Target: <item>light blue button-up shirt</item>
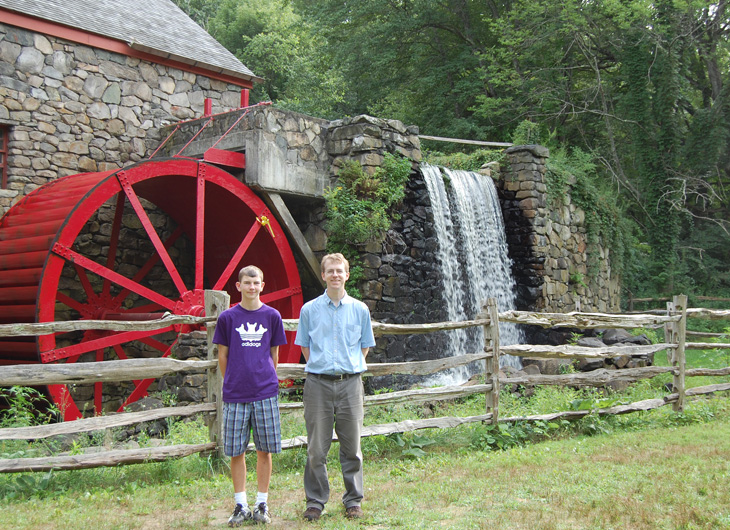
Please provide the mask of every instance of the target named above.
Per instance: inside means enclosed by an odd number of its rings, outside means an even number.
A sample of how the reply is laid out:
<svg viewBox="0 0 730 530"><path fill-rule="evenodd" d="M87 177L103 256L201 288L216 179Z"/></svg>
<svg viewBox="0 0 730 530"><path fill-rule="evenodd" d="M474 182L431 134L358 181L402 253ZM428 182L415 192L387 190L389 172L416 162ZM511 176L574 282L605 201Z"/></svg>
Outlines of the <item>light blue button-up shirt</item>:
<svg viewBox="0 0 730 530"><path fill-rule="evenodd" d="M301 309L295 344L309 349L309 358L304 370L309 373L334 375L360 373L366 371L366 363L361 349L375 347L375 343L369 311L366 305L346 294L337 307L325 292L324 294L306 303Z"/></svg>

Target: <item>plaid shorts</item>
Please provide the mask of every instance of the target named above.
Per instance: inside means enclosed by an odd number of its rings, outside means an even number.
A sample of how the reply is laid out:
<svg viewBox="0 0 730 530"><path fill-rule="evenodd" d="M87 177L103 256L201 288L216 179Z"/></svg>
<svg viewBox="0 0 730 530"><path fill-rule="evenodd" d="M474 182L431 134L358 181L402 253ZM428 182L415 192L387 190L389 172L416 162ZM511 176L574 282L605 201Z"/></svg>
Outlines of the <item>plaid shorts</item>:
<svg viewBox="0 0 730 530"><path fill-rule="evenodd" d="M252 430L255 447L259 451L270 453L278 453L282 452L280 420L278 401L278 395L264 400L248 403L223 403L223 438L225 455L230 457L242 455L246 451Z"/></svg>

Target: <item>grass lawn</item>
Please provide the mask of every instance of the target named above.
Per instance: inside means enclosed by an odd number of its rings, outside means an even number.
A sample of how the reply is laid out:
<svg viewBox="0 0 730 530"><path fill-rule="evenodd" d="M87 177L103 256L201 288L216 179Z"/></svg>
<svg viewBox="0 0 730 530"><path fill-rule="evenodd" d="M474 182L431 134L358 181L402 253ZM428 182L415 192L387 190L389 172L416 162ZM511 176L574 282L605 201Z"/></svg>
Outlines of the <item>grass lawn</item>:
<svg viewBox="0 0 730 530"><path fill-rule="evenodd" d="M424 430L414 434L363 439L366 497L363 506L365 517L358 521L346 521L340 501L343 490L335 443L330 453L331 500L320 523L306 523L300 519L304 506L302 479L306 449L294 449L275 456L270 501L274 528L455 529L730 529L730 392L689 401L685 413L674 413L669 405L658 410L603 418L592 415L574 422L490 426L475 424L444 430ZM174 461L121 467L47 473L0 475L0 529L25 530L181 529L224 528L232 508L232 490L226 463L200 455ZM505 389L500 398L502 416L517 416L567 410L577 401L592 402L598 407L667 395L663 385L671 380L671 375L639 382L621 394L606 395L594 389L539 387L531 397ZM435 415L472 415L484 412L484 396L474 396L446 403L368 408L365 423L369 424ZM198 421L173 423L166 443L197 443L207 441L207 429ZM688 352L688 366L727 367L727 353ZM0 458L28 456L43 445L0 441ZM304 433L300 413L284 415L283 428L285 437ZM249 500L255 496L255 455L249 455ZM727 381L729 377L688 379L688 387ZM665 364L658 354L657 364Z"/></svg>
<svg viewBox="0 0 730 530"><path fill-rule="evenodd" d="M291 450L276 457L270 499L274 528L340 528L575 529L693 529L730 528L730 397L693 401L684 414L676 415L667 407L659 411L591 421L603 424L589 437L579 431L557 433L558 437L498 451L481 449L477 442L484 433L484 426L476 425L441 431L423 431L418 439L431 441L420 458L406 457L394 437L369 439L364 442L366 487L365 518L354 523L344 518L339 500L343 492L334 445L330 462L332 493L326 516L318 523L306 523L299 518L304 507L302 485L304 449ZM0 476L0 529L144 529L225 527L232 505L230 481L224 468L218 469L211 460L196 455L175 462L29 475ZM255 458L251 455L248 469L255 468Z"/></svg>

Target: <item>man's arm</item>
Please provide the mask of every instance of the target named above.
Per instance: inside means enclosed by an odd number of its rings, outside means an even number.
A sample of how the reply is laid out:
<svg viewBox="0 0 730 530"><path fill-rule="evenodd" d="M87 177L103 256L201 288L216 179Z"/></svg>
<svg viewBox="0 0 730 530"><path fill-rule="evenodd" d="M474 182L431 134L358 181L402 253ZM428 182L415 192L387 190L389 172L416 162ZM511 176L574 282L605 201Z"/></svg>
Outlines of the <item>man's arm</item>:
<svg viewBox="0 0 730 530"><path fill-rule="evenodd" d="M228 346L217 344L218 352L218 358L219 370L222 378L224 379L226 371L228 358L229 348Z"/></svg>
<svg viewBox="0 0 730 530"><path fill-rule="evenodd" d="M279 346L273 346L270 348L270 352L274 367L275 371L277 369L279 361Z"/></svg>
<svg viewBox="0 0 730 530"><path fill-rule="evenodd" d="M301 350L306 362L307 361L308 363L310 351L309 347L303 347L302 345Z"/></svg>
<svg viewBox="0 0 730 530"><path fill-rule="evenodd" d="M362 348L362 354L364 358L367 358L368 353L370 348Z"/></svg>

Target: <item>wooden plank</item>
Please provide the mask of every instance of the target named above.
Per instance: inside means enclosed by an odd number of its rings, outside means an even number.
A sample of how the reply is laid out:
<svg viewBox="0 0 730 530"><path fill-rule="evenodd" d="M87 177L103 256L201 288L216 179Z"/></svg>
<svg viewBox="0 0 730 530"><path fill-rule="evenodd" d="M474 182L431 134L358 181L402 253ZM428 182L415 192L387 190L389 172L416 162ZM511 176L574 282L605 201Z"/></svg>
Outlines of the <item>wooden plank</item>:
<svg viewBox="0 0 730 530"><path fill-rule="evenodd" d="M687 318L696 318L714 320L730 320L730 310L716 310L700 308L689 308L686 310Z"/></svg>
<svg viewBox="0 0 730 530"><path fill-rule="evenodd" d="M373 331L376 336L389 335L418 334L430 333L436 331L442 331L489 325L489 319L478 319L458 322L425 323L427 324L389 324L372 321Z"/></svg>
<svg viewBox="0 0 730 530"><path fill-rule="evenodd" d="M603 386L614 381L628 381L632 382L657 376L666 373L674 372L674 367L662 367L652 366L638 368L615 370L600 369L589 372L549 375L536 375L514 376L501 380L501 384L532 385L557 385L580 386Z"/></svg>
<svg viewBox="0 0 730 530"><path fill-rule="evenodd" d="M0 386L11 386L15 385L30 386L53 384L82 384L94 382L114 382L140 379L157 378L167 374L181 372L198 372L203 371L215 365L215 361L185 361L168 358L155 358L153 359L135 359L104 361L91 363L82 363L5 366L0 372Z"/></svg>
<svg viewBox="0 0 730 530"><path fill-rule="evenodd" d="M169 417L185 417L206 412L215 412L215 404L211 403L200 404L181 407L168 407L137 412L128 412L39 426L11 428L0 429L0 440L27 440L42 439L59 435L82 433L156 420Z"/></svg>
<svg viewBox="0 0 730 530"><path fill-rule="evenodd" d="M673 297L673 305L681 316L681 320L675 326L676 331L677 347L674 352L674 364L677 368L673 374L673 386L678 395L677 401L673 405L674 412L680 412L684 411L685 402L686 382L685 378L686 366L685 345L686 347L686 326L687 318L686 316L688 299L686 295L681 295Z"/></svg>
<svg viewBox="0 0 730 530"><path fill-rule="evenodd" d="M708 385L700 387L696 387L686 390L685 395L689 397L690 396L696 396L709 394L717 392L726 391L730 390L730 383L717 383L719 384Z"/></svg>
<svg viewBox="0 0 730 530"><path fill-rule="evenodd" d="M464 139L458 139L454 138L442 137L423 135L419 135L419 138L425 140L466 144L473 145L485 146L490 147L511 147L513 143L498 142L480 141Z"/></svg>
<svg viewBox="0 0 730 530"><path fill-rule="evenodd" d="M716 343L694 342L686 342L685 347L686 349L695 350L721 349L730 349L730 343Z"/></svg>
<svg viewBox="0 0 730 530"><path fill-rule="evenodd" d="M29 472L81 469L164 461L171 458L179 458L202 452L215 450L215 443L207 443L205 444L165 446L130 450L115 450L96 453L65 456L12 459L6 459L0 460L0 473Z"/></svg>
<svg viewBox="0 0 730 530"><path fill-rule="evenodd" d="M365 396L364 403L365 407L387 405L403 403L426 403L459 398L492 390L492 384L481 384L479 385L453 386L420 389L415 389L391 392L381 394ZM303 409L303 404L298 402L296 403L280 403L279 408L284 412L290 412L296 410Z"/></svg>
<svg viewBox="0 0 730 530"><path fill-rule="evenodd" d="M418 403L451 399L468 396L477 393L483 393L492 389L492 384L477 384L479 385L437 387L422 389L416 389L378 394L365 397L365 405L368 406L401 403Z"/></svg>
<svg viewBox="0 0 730 530"><path fill-rule="evenodd" d="M0 337L46 335L56 333L62 333L81 330L141 331L148 331L160 329L179 324L189 324L194 325L207 323L214 319L210 317L197 317L186 315L177 315L165 314L162 318L146 321L86 320L40 323L0 324Z"/></svg>
<svg viewBox="0 0 730 530"><path fill-rule="evenodd" d="M668 342L650 345L612 346L598 347L594 348L569 345L550 346L546 345L526 345L526 344L506 346L502 347L502 353L522 357L557 358L607 358L616 357L624 355L646 355L667 349L672 349L677 346Z"/></svg>
<svg viewBox="0 0 730 530"><path fill-rule="evenodd" d="M206 400L215 405L215 413L208 423L210 441L216 443L219 458L224 458L222 429L223 419L223 405L222 390L223 376L220 372L218 362L218 353L217 346L213 343L213 339L218 317L224 311L230 307L230 295L224 291L205 290L204 295L205 315L215 316L217 321L209 323L206 327L206 335L207 361L216 363L207 370L207 395Z"/></svg>
<svg viewBox="0 0 730 530"><path fill-rule="evenodd" d="M666 316L666 311L661 315L645 314L622 314L582 313L575 312L565 313L542 313L518 311L499 312L499 321L541 326L546 328L553 327L575 327L583 329L608 328L616 328L631 329L645 327L658 327L667 322L680 321L680 315L672 316Z"/></svg>
<svg viewBox="0 0 730 530"><path fill-rule="evenodd" d="M708 369L704 368L688 369L686 370L685 375L686 377L707 376L725 376L730 375L730 367L726 367L719 369Z"/></svg>
<svg viewBox="0 0 730 530"><path fill-rule="evenodd" d="M192 361L167 358L156 358L152 359L135 359L104 361L94 363L42 364L5 366L0 372L0 386L32 386L52 384L86 384L100 381L105 382L116 382L136 379L157 378L170 373L187 372L198 372L217 367L217 360ZM471 354L426 361L407 363L371 363L366 374L376 376L398 374L425 375L467 364L485 358L486 354ZM278 368L277 373L280 379L297 379L307 377L302 364L281 363Z"/></svg>
<svg viewBox="0 0 730 530"><path fill-rule="evenodd" d="M489 298L485 308L490 320L490 324L484 326L484 350L493 352L491 356L485 360L485 380L491 384L492 389L485 394L485 412L492 415L492 423L497 423L499 418L499 395L500 391L499 370L499 360L501 352L500 345L499 322L498 312L495 299Z"/></svg>
<svg viewBox="0 0 730 530"><path fill-rule="evenodd" d="M275 215L277 219L283 226L300 255L312 276L324 287L325 284L321 274L321 270L319 261L312 250L303 234L299 228L281 196L277 193L269 191L261 190L264 199L267 204Z"/></svg>
<svg viewBox="0 0 730 530"><path fill-rule="evenodd" d="M719 333L699 332L690 330L686 330L686 336L704 337L711 338L723 338L730 337L730 333Z"/></svg>
<svg viewBox="0 0 730 530"><path fill-rule="evenodd" d="M368 363L367 370L364 375L369 376L379 376L399 374L414 375L429 375L437 372L472 363L486 358L492 354L484 353L470 354L448 357L427 361L422 361L403 363ZM299 379L306 378L306 373L302 364L280 363L277 369L277 374L280 379Z"/></svg>

